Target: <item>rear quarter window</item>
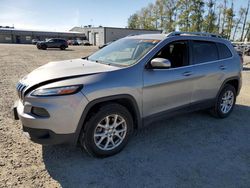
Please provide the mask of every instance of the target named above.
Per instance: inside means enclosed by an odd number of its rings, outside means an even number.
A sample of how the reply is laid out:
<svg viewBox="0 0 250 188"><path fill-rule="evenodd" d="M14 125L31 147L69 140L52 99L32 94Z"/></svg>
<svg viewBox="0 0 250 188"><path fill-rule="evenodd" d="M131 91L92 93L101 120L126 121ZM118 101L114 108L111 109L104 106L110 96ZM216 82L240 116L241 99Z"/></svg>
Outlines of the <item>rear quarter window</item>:
<svg viewBox="0 0 250 188"><path fill-rule="evenodd" d="M192 41L192 50L193 64L197 64L204 63L212 61L215 61L219 59L219 56L216 44L217 43L205 41Z"/></svg>
<svg viewBox="0 0 250 188"><path fill-rule="evenodd" d="M219 51L219 55L220 59L224 59L232 57L232 54L228 47L224 44L220 43L217 43L218 51Z"/></svg>

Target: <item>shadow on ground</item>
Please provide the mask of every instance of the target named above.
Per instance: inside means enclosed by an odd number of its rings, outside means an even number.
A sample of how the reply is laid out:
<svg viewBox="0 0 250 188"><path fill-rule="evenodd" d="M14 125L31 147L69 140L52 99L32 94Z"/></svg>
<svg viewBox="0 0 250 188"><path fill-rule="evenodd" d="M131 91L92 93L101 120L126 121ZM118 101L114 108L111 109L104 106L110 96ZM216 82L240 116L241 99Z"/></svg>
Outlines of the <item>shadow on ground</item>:
<svg viewBox="0 0 250 188"><path fill-rule="evenodd" d="M250 106L236 105L234 111L229 118L223 119L216 119L203 112L192 113L157 122L139 131L137 135L132 138L126 148L119 154L115 156L103 159L97 159L89 157L86 153L81 152L80 148L76 148L67 146L51 146L43 147L43 157L46 168L52 178L59 182L62 187L193 187L246 187L250 185Z"/></svg>

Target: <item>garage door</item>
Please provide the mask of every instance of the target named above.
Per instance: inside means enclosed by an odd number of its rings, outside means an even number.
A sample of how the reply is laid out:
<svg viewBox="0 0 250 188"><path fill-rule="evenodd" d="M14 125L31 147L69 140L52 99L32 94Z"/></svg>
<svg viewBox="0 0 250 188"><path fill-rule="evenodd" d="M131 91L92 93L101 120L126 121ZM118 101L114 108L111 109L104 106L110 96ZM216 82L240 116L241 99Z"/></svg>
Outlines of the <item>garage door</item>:
<svg viewBox="0 0 250 188"><path fill-rule="evenodd" d="M94 36L94 45L99 46L99 33L95 33Z"/></svg>

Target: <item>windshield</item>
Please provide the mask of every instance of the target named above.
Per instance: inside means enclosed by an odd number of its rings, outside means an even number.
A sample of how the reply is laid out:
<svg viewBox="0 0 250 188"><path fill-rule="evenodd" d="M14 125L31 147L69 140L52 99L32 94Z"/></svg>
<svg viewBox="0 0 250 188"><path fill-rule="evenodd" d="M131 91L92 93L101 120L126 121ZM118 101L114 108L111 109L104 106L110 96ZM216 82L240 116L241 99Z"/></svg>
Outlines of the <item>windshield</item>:
<svg viewBox="0 0 250 188"><path fill-rule="evenodd" d="M100 50L88 57L88 60L106 64L121 66L129 66L135 63L142 57L150 50L160 41L158 40L138 39L131 39L125 38L114 42Z"/></svg>

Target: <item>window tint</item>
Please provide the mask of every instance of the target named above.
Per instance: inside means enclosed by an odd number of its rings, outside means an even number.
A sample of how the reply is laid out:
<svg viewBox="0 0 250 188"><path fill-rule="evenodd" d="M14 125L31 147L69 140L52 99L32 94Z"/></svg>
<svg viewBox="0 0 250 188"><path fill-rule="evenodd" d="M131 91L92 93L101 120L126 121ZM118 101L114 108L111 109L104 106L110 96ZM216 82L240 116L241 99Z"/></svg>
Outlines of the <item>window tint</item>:
<svg viewBox="0 0 250 188"><path fill-rule="evenodd" d="M171 63L171 67L174 68L183 66L188 65L188 48L187 41L176 41L169 44L168 44L160 50L161 51L157 53L155 57L168 59Z"/></svg>
<svg viewBox="0 0 250 188"><path fill-rule="evenodd" d="M193 53L193 63L195 64L204 63L206 62L218 60L218 52L216 44L212 42L200 41L193 41L192 49Z"/></svg>
<svg viewBox="0 0 250 188"><path fill-rule="evenodd" d="M228 58L232 56L231 52L226 45L221 43L217 43L218 48L219 52L219 56L221 60L222 59Z"/></svg>

